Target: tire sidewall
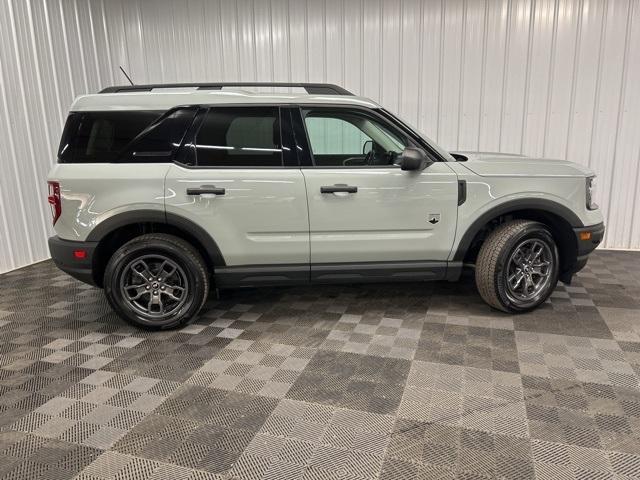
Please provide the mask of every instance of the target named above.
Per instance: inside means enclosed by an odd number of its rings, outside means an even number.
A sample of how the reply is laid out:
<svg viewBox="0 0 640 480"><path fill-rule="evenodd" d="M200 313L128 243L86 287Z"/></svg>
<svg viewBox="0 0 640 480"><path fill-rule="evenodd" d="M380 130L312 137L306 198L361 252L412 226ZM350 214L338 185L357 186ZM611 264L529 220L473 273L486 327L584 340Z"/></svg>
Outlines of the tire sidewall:
<svg viewBox="0 0 640 480"><path fill-rule="evenodd" d="M525 312L533 310L546 301L555 288L558 280L559 272L559 256L557 247L552 235L542 224L531 223L514 235L509 238L499 255L496 263L495 278L495 287L499 301L508 310L514 312ZM507 263L515 247L523 241L529 239L537 239L546 243L550 249L553 260L553 268L551 280L546 287L540 298L536 303L522 307L510 300L507 294L507 290L505 270L508 266Z"/></svg>
<svg viewBox="0 0 640 480"><path fill-rule="evenodd" d="M197 313L204 301L205 281L201 277L199 267L190 256L173 244L159 240L148 240L144 242L131 242L118 249L108 263L104 276L104 288L107 299L114 310L127 321L143 328L156 329L164 329L176 326ZM158 254L168 257L179 265L184 272L189 288L188 299L180 308L160 321L150 319L142 315L122 298L120 290L120 280L125 271L125 267L139 256Z"/></svg>

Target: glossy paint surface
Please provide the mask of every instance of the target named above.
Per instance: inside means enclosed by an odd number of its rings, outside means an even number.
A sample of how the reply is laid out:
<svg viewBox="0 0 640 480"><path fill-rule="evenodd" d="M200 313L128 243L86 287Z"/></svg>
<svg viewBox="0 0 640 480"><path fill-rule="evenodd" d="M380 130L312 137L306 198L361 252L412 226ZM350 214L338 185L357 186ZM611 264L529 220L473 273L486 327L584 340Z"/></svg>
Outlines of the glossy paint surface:
<svg viewBox="0 0 640 480"><path fill-rule="evenodd" d="M468 159L464 162L464 166L480 176L495 177L531 177L534 181L530 183L535 184L535 179L549 177L575 177L579 178L594 175L593 171L582 165L567 161L542 158L531 158L522 156L487 153L463 152Z"/></svg>
<svg viewBox="0 0 640 480"><path fill-rule="evenodd" d="M457 177L446 162L438 162L422 171L414 172L403 171L398 168L357 168L307 169L303 170L308 192L311 255L312 263L394 261L417 260L447 260L455 234L457 215ZM357 193L321 193L321 186L344 184L358 187ZM429 222L431 215L438 215L439 222L433 224Z"/></svg>
<svg viewBox="0 0 640 480"><path fill-rule="evenodd" d="M309 263L309 228L304 177L299 169L210 169L200 168L190 169L175 165L170 167L166 177L165 192L166 210L191 220L206 229L215 240L225 259L227 265L240 265L294 263ZM220 196L210 195L192 196L186 194L187 188L196 188L207 185L225 189L225 194Z"/></svg>
<svg viewBox="0 0 640 480"><path fill-rule="evenodd" d="M50 173L49 179L60 182L62 205L62 213L55 226L55 231L61 238L69 240L84 240L98 224L119 213L138 210L151 210L164 211L164 196L163 185L165 176L171 164L138 164L127 166L120 164L57 164Z"/></svg>
<svg viewBox="0 0 640 480"><path fill-rule="evenodd" d="M508 201L522 199L542 199L552 201L573 211L586 226L599 223L603 220L601 210L590 211L585 206L585 176L561 175L567 167L562 162L555 168L547 167L544 178L498 175L478 175L467 166L472 163L438 162L419 172L405 172L398 168L228 169L187 168L171 164L138 165L132 171L110 164L58 165L51 171L50 179L60 181L63 209L55 229L60 238L84 241L96 225L119 213L138 210L164 210L185 217L206 229L218 245L228 265L284 264L429 260L451 259L462 236L479 216ZM357 193L321 194L321 187L338 184L357 186ZM225 195L187 195L187 189L203 186L225 188ZM458 179L467 181L467 200L461 207L457 205ZM428 222L435 216L439 217L437 223Z"/></svg>
<svg viewBox="0 0 640 480"><path fill-rule="evenodd" d="M499 175L495 176L481 176L474 173L463 163L448 163L460 180L467 181L467 201L458 208L458 218L456 236L452 251L451 260L463 235L478 217L494 208L512 200L533 199L547 200L565 207L573 212L585 226L594 225L603 221L602 210L590 210L586 209L584 176L553 176L554 170L548 168L544 171L545 176L541 178Z"/></svg>

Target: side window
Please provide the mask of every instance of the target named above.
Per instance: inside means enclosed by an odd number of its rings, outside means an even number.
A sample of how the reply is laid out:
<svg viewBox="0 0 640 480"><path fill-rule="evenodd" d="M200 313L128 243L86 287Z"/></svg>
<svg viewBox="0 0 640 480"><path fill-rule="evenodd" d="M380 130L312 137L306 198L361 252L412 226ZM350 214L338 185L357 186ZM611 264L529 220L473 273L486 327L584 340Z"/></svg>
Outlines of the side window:
<svg viewBox="0 0 640 480"><path fill-rule="evenodd" d="M339 118L312 116L306 117L306 125L310 141L314 154L319 155L338 154L359 155L363 153L363 147L366 148L371 140L371 138L353 124L346 120Z"/></svg>
<svg viewBox="0 0 640 480"><path fill-rule="evenodd" d="M282 166L282 152L278 117L280 110L276 107L213 107L206 115L195 139L196 164L200 166L217 167L267 167Z"/></svg>
<svg viewBox="0 0 640 480"><path fill-rule="evenodd" d="M58 154L59 163L104 163L116 161L121 151L137 136L165 112L159 111L105 111L103 112L73 112L68 117L63 134Z"/></svg>
<svg viewBox="0 0 640 480"><path fill-rule="evenodd" d="M315 166L328 166L332 167L351 166L388 166L394 164L397 156L411 143L403 134L395 131L385 123L373 116L360 111L341 108L331 109L319 108L302 111L308 135Z"/></svg>
<svg viewBox="0 0 640 480"><path fill-rule="evenodd" d="M180 146L186 131L192 122L197 111L196 107L179 108L158 122L153 124L128 146L126 150L118 161L125 162L145 163L162 162L168 162Z"/></svg>

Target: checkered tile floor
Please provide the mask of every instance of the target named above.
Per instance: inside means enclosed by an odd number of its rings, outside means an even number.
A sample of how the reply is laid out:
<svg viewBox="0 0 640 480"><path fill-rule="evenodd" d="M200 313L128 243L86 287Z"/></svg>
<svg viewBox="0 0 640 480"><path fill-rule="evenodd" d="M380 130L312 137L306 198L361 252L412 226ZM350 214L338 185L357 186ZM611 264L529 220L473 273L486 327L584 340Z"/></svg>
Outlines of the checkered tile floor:
<svg viewBox="0 0 640 480"><path fill-rule="evenodd" d="M488 478L523 479L640 479L640 253L598 251L571 287L560 285L548 303L531 314L511 316L490 310L480 299L470 277L456 283L333 286L230 291L210 300L196 322L180 330L154 333L138 330L123 323L110 310L101 291L76 282L47 262L0 276L0 479L126 479L148 480L267 479L465 479Z"/></svg>

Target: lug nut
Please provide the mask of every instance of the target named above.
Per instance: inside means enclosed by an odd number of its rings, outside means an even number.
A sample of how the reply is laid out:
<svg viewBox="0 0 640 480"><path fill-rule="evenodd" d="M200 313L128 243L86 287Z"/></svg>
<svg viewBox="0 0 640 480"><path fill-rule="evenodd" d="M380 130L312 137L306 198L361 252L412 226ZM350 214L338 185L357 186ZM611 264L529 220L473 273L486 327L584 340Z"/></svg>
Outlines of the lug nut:
<svg viewBox="0 0 640 480"><path fill-rule="evenodd" d="M153 292L154 295L157 295L158 293L157 289L156 291L155 289Z"/></svg>
<svg viewBox="0 0 640 480"><path fill-rule="evenodd" d="M148 291L150 288L150 286L147 285L146 288Z"/></svg>

